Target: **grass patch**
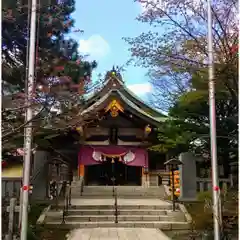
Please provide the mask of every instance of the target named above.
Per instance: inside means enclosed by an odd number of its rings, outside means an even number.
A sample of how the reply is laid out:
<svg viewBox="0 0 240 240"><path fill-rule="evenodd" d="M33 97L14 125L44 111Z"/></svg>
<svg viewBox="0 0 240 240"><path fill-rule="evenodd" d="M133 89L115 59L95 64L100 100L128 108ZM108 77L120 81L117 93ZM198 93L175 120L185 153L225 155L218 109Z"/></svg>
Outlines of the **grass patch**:
<svg viewBox="0 0 240 240"><path fill-rule="evenodd" d="M192 218L193 222L193 229L196 230L211 230L213 225L213 218L211 209L207 208L206 209L205 202L197 202L195 203L189 203L185 204L186 207L188 211Z"/></svg>
<svg viewBox="0 0 240 240"><path fill-rule="evenodd" d="M206 205L207 202L211 201L212 197L210 192L200 192L197 197L198 201L197 202L189 203L184 204L192 218L193 222L193 224L192 228L195 230L201 230L199 231L205 230L207 231L212 230L213 226L213 218L212 211L211 207L207 206Z"/></svg>
<svg viewBox="0 0 240 240"><path fill-rule="evenodd" d="M198 194L198 202L192 203L188 203L184 204L192 217L193 221L193 225L192 227L193 231L199 232L203 232L207 233L213 237L211 234L213 233L213 224L212 201L212 192L202 192ZM237 212L238 198L235 196L239 196L236 191L233 190L221 195L222 214L223 226L222 239L234 239L238 235L237 230L237 224L238 210Z"/></svg>
<svg viewBox="0 0 240 240"><path fill-rule="evenodd" d="M197 201L199 202L186 203L184 204L188 212L191 216L193 221L192 224L192 230L167 231L164 232L170 239L175 240L200 240L204 239L208 240L213 239L211 235L209 238L204 237L205 233L212 233L213 225L213 221L211 209L205 207L205 201ZM205 199L203 195L199 197Z"/></svg>
<svg viewBox="0 0 240 240"><path fill-rule="evenodd" d="M207 239L211 240L214 238L213 233L213 225L212 202L212 192L208 191L198 193L197 200L199 201L189 203L189 202L184 203L184 204L192 218L193 221L191 230L187 232L182 231L168 232L164 232L172 239L180 240L191 239L198 240ZM229 189L229 191L226 189L221 192L222 217L223 223L223 228L221 239L228 240L233 240L238 239L238 189ZM165 200L170 200L171 198L169 195Z"/></svg>

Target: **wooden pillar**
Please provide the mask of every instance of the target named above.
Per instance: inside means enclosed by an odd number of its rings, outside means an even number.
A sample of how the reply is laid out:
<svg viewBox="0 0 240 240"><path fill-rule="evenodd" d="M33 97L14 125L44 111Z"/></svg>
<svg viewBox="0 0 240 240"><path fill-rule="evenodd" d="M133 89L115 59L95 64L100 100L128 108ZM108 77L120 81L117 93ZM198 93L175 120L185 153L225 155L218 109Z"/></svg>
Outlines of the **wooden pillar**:
<svg viewBox="0 0 240 240"><path fill-rule="evenodd" d="M142 187L149 187L149 173L145 173L145 170L143 166L142 169Z"/></svg>
<svg viewBox="0 0 240 240"><path fill-rule="evenodd" d="M142 167L142 187L148 187L150 186L149 171L148 167L145 166L149 166L149 155L147 150L146 152L146 157L145 155L146 160L145 160L146 162L145 163L146 165Z"/></svg>
<svg viewBox="0 0 240 240"><path fill-rule="evenodd" d="M79 177L84 177L85 173L85 166L82 164L80 164L79 167Z"/></svg>

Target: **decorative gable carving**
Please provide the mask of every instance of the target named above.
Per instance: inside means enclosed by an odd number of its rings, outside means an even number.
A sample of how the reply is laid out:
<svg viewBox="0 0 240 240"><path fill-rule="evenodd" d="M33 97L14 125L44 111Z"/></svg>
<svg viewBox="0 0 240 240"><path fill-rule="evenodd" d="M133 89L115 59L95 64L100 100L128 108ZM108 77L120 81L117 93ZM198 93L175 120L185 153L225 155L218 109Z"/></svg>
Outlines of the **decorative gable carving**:
<svg viewBox="0 0 240 240"><path fill-rule="evenodd" d="M107 107L106 106L105 112L108 112L109 111L112 117L116 117L120 114L117 112L121 111L119 112L124 112L124 108L122 106L118 101L114 99L114 101L113 99Z"/></svg>

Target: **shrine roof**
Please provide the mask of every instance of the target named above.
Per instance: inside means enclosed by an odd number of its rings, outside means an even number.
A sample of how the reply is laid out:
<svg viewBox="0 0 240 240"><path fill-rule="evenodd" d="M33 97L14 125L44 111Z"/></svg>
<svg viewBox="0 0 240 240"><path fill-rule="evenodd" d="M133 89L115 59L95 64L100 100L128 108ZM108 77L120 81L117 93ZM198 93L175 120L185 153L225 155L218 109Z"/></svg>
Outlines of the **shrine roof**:
<svg viewBox="0 0 240 240"><path fill-rule="evenodd" d="M105 102L115 94L127 105L133 110L138 112L140 115L144 116L150 120L150 119L155 122L161 122L165 121L168 117L162 113L154 109L148 105L143 101L135 94L130 90L127 87L124 83L121 76L119 80L119 75L120 74L111 76L109 72L108 72L107 76L108 76L103 84L102 88L96 93L88 97L87 101L87 105L88 107L83 111L83 115L84 114L93 110L98 106L103 105L104 101Z"/></svg>
<svg viewBox="0 0 240 240"><path fill-rule="evenodd" d="M82 115L84 115L100 107L100 108L104 108L106 104L106 100L107 101L113 97L117 97L119 99L124 103L134 112L136 112L146 120L154 124L154 125L164 121L168 118L159 114L159 116L153 116L148 113L142 109L132 101L127 98L122 91L121 91L117 89L111 89L104 95L102 97L92 104L82 112Z"/></svg>

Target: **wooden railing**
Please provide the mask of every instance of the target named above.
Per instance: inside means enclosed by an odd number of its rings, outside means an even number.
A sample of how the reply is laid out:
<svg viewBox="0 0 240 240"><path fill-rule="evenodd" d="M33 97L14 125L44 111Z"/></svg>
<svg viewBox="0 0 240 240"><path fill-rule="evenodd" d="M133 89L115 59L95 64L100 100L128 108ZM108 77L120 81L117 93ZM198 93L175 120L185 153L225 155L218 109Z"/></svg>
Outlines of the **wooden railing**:
<svg viewBox="0 0 240 240"><path fill-rule="evenodd" d="M211 191L212 189L212 179L208 178L197 178L197 192ZM219 181L219 185L220 189L224 189L227 190L230 186L231 188L231 180L227 178L220 178Z"/></svg>

